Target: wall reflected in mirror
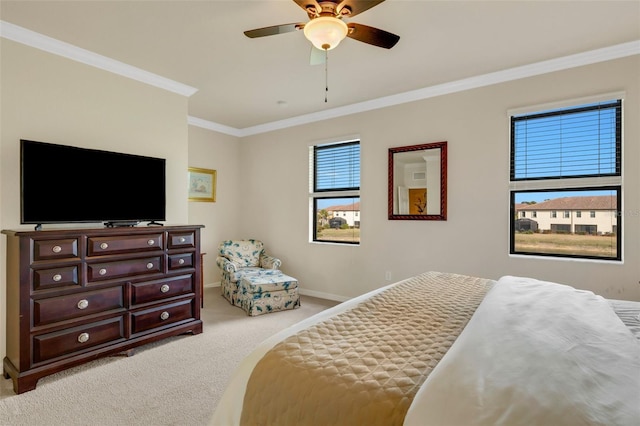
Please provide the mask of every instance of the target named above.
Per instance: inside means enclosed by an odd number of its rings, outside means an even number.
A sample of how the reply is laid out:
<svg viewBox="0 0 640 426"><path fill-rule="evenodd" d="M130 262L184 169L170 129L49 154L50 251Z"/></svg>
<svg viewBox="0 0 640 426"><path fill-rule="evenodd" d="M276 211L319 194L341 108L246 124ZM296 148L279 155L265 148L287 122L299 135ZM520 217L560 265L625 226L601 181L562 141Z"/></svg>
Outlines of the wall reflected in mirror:
<svg viewBox="0 0 640 426"><path fill-rule="evenodd" d="M421 220L446 220L446 183L447 141L426 144L389 148L388 219Z"/></svg>

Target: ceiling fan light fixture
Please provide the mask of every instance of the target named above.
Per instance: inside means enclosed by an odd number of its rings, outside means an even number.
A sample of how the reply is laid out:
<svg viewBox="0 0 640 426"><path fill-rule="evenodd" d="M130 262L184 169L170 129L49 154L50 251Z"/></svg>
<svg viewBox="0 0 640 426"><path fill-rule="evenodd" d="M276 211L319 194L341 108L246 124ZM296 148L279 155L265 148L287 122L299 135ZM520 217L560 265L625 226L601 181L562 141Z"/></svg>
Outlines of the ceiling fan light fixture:
<svg viewBox="0 0 640 426"><path fill-rule="evenodd" d="M345 22L338 18L327 16L320 16L308 22L304 27L303 31L306 38L317 48L321 50L330 50L334 48L347 36L348 28Z"/></svg>

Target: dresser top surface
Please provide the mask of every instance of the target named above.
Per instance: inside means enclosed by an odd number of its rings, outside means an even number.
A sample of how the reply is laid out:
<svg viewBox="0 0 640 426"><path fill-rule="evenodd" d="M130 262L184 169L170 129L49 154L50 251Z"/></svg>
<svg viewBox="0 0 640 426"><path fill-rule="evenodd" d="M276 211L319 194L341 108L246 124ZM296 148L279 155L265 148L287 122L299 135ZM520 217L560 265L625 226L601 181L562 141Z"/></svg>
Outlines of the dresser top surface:
<svg viewBox="0 0 640 426"><path fill-rule="evenodd" d="M124 235L122 234L130 235L169 231L184 231L204 228L204 225L165 225L159 226L140 226L104 227L98 227L62 228L64 227L38 230L30 229L8 229L2 230L2 234L20 236L40 236L44 237L50 235L75 235L80 234L103 235Z"/></svg>

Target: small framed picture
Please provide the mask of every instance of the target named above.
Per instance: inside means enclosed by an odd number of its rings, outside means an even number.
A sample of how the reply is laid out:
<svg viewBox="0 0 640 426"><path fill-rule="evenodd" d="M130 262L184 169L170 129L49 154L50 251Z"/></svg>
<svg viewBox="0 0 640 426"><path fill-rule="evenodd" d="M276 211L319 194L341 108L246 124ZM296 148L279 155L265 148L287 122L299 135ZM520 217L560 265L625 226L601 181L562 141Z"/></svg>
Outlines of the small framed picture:
<svg viewBox="0 0 640 426"><path fill-rule="evenodd" d="M216 170L188 167L188 187L189 201L215 202L216 190Z"/></svg>

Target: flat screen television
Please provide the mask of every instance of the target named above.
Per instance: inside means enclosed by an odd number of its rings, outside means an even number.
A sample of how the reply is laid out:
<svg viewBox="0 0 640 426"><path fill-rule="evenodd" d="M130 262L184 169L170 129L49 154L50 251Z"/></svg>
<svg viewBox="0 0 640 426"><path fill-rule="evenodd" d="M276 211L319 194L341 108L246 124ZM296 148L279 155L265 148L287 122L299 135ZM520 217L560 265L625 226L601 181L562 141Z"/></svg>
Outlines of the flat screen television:
<svg viewBox="0 0 640 426"><path fill-rule="evenodd" d="M166 220L166 159L158 158L26 140L21 140L21 224L43 224L90 222L104 222L106 226L131 225L147 221L154 223Z"/></svg>

